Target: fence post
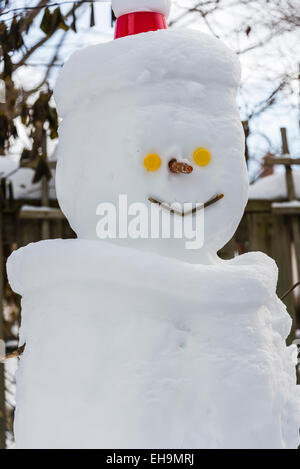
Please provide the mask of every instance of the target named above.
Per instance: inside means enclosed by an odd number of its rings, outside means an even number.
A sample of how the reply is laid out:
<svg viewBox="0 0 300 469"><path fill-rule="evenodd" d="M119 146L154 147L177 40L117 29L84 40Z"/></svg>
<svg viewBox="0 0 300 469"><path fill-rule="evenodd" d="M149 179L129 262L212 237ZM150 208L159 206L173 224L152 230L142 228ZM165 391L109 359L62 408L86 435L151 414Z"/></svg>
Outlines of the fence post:
<svg viewBox="0 0 300 469"><path fill-rule="evenodd" d="M42 177L41 186L42 193L41 196L41 200L42 206L49 206L49 187L47 178L45 175ZM50 238L50 224L49 220L42 220L41 239L45 240ZM43 139L42 143L43 149L43 156L47 161L47 137L46 132L47 131L43 130Z"/></svg>
<svg viewBox="0 0 300 469"><path fill-rule="evenodd" d="M4 321L3 310L4 288L3 255L3 202L2 191L0 187L0 340L4 340ZM5 400L5 382L4 363L0 363L0 449L6 449L6 423Z"/></svg>
<svg viewBox="0 0 300 469"><path fill-rule="evenodd" d="M292 215L290 218L291 227L292 231L292 239L294 244L295 250L296 264L297 262L298 277L300 274L300 240L299 221L298 216ZM286 165L285 168L286 181L288 200L292 201L296 199L296 194L294 182L293 177L292 168L290 165ZM285 156L289 154L288 140L287 139L286 128L281 128L282 152ZM293 326L294 330L292 329L294 334L297 327L295 323L296 321L296 316L294 316L293 321ZM294 335L293 339L296 337Z"/></svg>
<svg viewBox="0 0 300 469"><path fill-rule="evenodd" d="M41 198L42 206L49 206L49 201L48 182L45 176L43 176L42 181L42 194ZM50 224L49 220L42 220L42 224L41 237L42 241L50 238Z"/></svg>

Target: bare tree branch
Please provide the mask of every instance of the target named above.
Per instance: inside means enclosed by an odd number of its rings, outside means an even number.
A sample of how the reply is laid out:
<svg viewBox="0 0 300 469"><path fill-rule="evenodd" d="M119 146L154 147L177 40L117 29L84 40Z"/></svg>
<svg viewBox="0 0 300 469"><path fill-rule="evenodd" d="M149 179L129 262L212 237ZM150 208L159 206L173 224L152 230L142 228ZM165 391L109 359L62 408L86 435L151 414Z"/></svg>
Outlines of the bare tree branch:
<svg viewBox="0 0 300 469"><path fill-rule="evenodd" d="M21 66L25 64L25 63L32 54L42 46L51 38L54 36L52 35L50 36L46 36L41 39L25 53L21 59L17 63L13 65L13 70L15 70ZM86 3L86 0L79 0L74 6L74 1L72 8L63 16L66 18L70 17L73 13L75 11L82 6L82 4ZM47 2L47 0L43 0L43 2ZM57 32L56 30L54 34Z"/></svg>

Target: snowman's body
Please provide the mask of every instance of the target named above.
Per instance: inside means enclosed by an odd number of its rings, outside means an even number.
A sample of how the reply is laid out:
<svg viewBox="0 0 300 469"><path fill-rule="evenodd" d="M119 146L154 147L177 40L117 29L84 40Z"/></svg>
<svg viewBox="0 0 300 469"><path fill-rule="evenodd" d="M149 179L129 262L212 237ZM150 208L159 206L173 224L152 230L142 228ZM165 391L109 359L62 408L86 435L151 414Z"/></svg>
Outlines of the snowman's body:
<svg viewBox="0 0 300 469"><path fill-rule="evenodd" d="M297 408L294 364L291 359L292 350L284 345L290 326L289 316L275 294L277 274L273 261L260 254L249 254L229 262L220 261L215 253L232 237L242 215L247 198L247 175L243 152L243 135L235 99L239 78L239 65L231 52L217 40L195 32L159 31L121 39L77 52L65 67L55 92L59 111L63 119L60 129L57 176L57 191L62 208L80 239L69 241L56 240L31 245L13 254L7 267L13 289L23 295L22 341L27 343L19 370L16 426L18 447L221 448L290 448L298 446ZM97 206L100 202L117 203L119 194L127 194L129 203L140 202L150 205L149 196L168 202L205 202L218 192L225 197L205 210L203 249L186 251L183 239L116 239L109 242L96 240ZM167 163L174 157L193 166L192 174L171 174ZM210 150L211 162L204 166L196 166L192 153L199 147ZM148 171L143 164L145 155L158 153L162 164L157 171ZM38 270L39 264L46 266L43 275Z"/></svg>
<svg viewBox="0 0 300 469"><path fill-rule="evenodd" d="M20 250L10 260L9 271L12 287L22 295L22 329L21 342L26 341L26 348L19 367L16 421L16 440L19 448L294 448L298 445L298 415L296 402L295 369L292 354L296 352L284 344L290 327L290 318L276 295L277 270L274 261L260 253L251 253L217 265L196 265L99 241L77 240L53 240L30 245ZM40 265L46 265L45 271L40 275Z"/></svg>

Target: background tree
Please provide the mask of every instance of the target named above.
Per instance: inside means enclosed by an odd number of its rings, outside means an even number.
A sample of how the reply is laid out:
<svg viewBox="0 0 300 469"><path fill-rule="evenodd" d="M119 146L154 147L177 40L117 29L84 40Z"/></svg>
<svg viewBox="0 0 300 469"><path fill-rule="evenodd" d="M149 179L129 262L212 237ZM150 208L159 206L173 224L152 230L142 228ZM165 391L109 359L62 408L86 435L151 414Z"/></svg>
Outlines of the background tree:
<svg viewBox="0 0 300 469"><path fill-rule="evenodd" d="M299 135L299 74L300 52L299 44L300 38L300 2L295 0L178 0L175 2L176 8L170 21L171 26L189 26L201 29L221 39L239 55L243 71L239 99L241 115L246 126L245 130L248 135L248 151L250 179L254 178L261 172L262 158L268 152L276 154L281 153L281 147L279 127L284 126L288 127L292 154L300 154Z"/></svg>
<svg viewBox="0 0 300 469"><path fill-rule="evenodd" d="M31 142L31 148L25 147L21 154L21 162L29 164L36 169L34 182L40 180L42 176L52 177L47 164L47 139L56 139L58 123L57 113L52 98L52 90L48 80L52 70L56 66L60 51L70 31L77 32L77 19L81 9L88 3L90 10L90 26L95 26L94 1L81 0L74 2L68 1L57 3L50 0L41 0L34 6L20 8L14 7L15 2L6 0L1 2L0 14L1 80L3 84L3 101L0 105L0 155L5 155L9 150L12 144L20 137L16 123L19 119L26 130ZM31 88L25 90L15 79L16 72L22 67L26 65L36 51L46 47L47 43L57 38L52 55L48 53L44 75L38 84ZM37 31L37 25L39 29L39 35Z"/></svg>

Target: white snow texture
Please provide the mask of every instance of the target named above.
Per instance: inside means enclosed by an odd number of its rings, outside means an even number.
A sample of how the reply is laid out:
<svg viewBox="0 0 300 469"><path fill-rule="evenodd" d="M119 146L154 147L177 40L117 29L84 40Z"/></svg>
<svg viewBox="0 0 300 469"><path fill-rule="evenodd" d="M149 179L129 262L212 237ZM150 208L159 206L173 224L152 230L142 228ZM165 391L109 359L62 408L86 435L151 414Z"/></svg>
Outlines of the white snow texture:
<svg viewBox="0 0 300 469"><path fill-rule="evenodd" d="M240 76L239 63L232 53L216 39L194 31L163 30L124 38L76 52L64 68L56 86L55 97L61 118L57 173L57 193L62 208L80 239L45 241L27 246L12 254L8 262L8 275L12 288L22 296L22 324L20 344L27 343L19 368L15 430L17 448L297 448L299 413L295 372L295 347L286 347L285 342L291 323L285 308L276 295L277 269L273 261L261 253L251 253L226 262L217 258L216 253L232 236L241 218L247 200L248 182L244 154L244 138L235 98ZM101 202L117 202L119 194L128 194L128 202L147 202L149 196L168 202L204 202L219 192L225 197L205 211L205 245L197 252L184 249L184 240L124 240L111 243L96 239L96 207ZM172 157L188 161L194 167L191 174L171 174L167 164ZM192 160L193 151L201 146L212 154L210 165L199 167ZM148 172L143 165L144 157L152 152L160 154L162 164L158 172Z"/></svg>
<svg viewBox="0 0 300 469"><path fill-rule="evenodd" d="M224 198L205 212L205 247L192 255L185 247L185 241L180 239L139 240L117 239L118 243L199 263L203 257L211 257L234 235L247 201L248 179L244 155L244 136L236 102L236 92L240 77L240 68L237 58L221 41L196 31L161 30L127 37L81 50L75 53L64 67L55 89L55 98L59 113L63 118L59 133L60 137L57 154L56 188L61 207L79 238L96 239L96 207L101 202L111 202L117 207L119 194L128 194L128 203L143 202L149 205L148 196L170 203L177 202L205 202L218 193L224 193ZM173 157L190 162L194 171L188 175L170 174L168 163ZM200 167L193 162L193 151L200 147L208 148L212 156L210 164ZM163 163L158 171L150 172L145 169L143 161L148 153L158 153Z"/></svg>
<svg viewBox="0 0 300 469"><path fill-rule="evenodd" d="M12 254L7 265L12 288L23 296L21 341L27 343L18 373L16 428L17 448L297 448L299 414L296 401L295 368L296 346L286 348L284 340L290 328L290 318L276 295L277 269L273 260L260 253L252 253L212 266L196 265L99 241L75 240L53 240L28 245Z"/></svg>
<svg viewBox="0 0 300 469"><path fill-rule="evenodd" d="M154 12L161 13L167 17L168 17L170 9L170 0L126 0L128 1L120 0L112 0L112 7L116 17L129 13L141 11L146 12Z"/></svg>

